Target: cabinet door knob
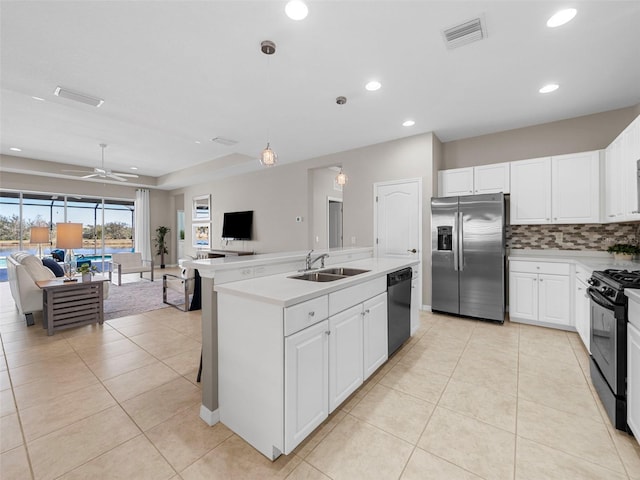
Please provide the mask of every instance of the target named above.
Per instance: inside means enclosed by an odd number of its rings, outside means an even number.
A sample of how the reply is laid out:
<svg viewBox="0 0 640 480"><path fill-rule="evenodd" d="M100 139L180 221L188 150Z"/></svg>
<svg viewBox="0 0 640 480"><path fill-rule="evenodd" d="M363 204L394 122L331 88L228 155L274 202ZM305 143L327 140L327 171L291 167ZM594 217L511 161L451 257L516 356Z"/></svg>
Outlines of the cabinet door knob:
<svg viewBox="0 0 640 480"><path fill-rule="evenodd" d="M331 332L329 331L325 331L325 333L327 336L330 335Z"/></svg>
<svg viewBox="0 0 640 480"><path fill-rule="evenodd" d="M313 311L311 311L307 314L311 317L314 317L315 316L315 312Z"/></svg>
<svg viewBox="0 0 640 480"><path fill-rule="evenodd" d="M417 250L415 248L407 250L407 252L412 253L417 253Z"/></svg>
<svg viewBox="0 0 640 480"><path fill-rule="evenodd" d="M543 282L543 279L539 279L540 282Z"/></svg>

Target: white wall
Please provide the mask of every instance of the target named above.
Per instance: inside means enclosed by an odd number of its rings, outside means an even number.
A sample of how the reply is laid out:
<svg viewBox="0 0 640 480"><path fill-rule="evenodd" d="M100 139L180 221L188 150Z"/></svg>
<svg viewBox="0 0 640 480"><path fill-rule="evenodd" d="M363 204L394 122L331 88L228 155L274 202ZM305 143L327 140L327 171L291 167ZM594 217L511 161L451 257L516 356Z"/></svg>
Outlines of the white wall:
<svg viewBox="0 0 640 480"><path fill-rule="evenodd" d="M309 223L311 226L310 237L308 245L312 249L320 250L328 248L328 217L327 213L328 205L328 198L343 199L343 192L334 188L334 180L338 172L324 166L323 168L315 169L309 171L312 185L310 192L312 196L312 208Z"/></svg>

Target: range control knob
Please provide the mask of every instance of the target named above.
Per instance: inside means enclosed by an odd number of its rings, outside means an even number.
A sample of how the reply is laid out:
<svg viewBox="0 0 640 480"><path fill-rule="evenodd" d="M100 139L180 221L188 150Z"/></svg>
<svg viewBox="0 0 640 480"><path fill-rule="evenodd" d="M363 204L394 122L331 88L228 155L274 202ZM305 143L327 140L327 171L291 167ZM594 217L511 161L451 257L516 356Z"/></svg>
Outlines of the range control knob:
<svg viewBox="0 0 640 480"><path fill-rule="evenodd" d="M603 286L601 289L601 292L605 295L609 296L614 294L614 290L611 288Z"/></svg>
<svg viewBox="0 0 640 480"><path fill-rule="evenodd" d="M600 285L598 284L600 283L597 279L593 278L589 278L587 281L588 284L594 286Z"/></svg>

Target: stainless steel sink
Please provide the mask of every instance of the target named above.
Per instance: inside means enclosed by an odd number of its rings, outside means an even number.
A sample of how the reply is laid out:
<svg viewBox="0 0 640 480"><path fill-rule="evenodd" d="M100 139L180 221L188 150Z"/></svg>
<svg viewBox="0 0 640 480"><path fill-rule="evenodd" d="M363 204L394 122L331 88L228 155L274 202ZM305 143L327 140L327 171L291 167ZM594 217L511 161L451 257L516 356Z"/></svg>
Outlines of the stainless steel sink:
<svg viewBox="0 0 640 480"><path fill-rule="evenodd" d="M338 267L333 268L329 268L320 270L319 273L324 273L336 275L347 276L352 276L368 272L370 271L368 270L352 268Z"/></svg>
<svg viewBox="0 0 640 480"><path fill-rule="evenodd" d="M319 272L310 272L306 273L289 277L289 278L317 282L329 282L339 280L347 277L348 276Z"/></svg>

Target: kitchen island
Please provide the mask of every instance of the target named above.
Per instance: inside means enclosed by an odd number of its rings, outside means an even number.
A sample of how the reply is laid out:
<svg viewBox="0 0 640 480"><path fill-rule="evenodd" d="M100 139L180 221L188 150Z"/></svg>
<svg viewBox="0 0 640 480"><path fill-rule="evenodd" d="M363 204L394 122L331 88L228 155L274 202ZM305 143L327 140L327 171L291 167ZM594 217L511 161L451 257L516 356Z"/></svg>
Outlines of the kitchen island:
<svg viewBox="0 0 640 480"><path fill-rule="evenodd" d="M417 260L384 258L367 258L339 265L366 272L328 282L310 281L292 278L300 273L293 271L214 286L217 294L219 413L223 423L270 459L289 453L378 368L387 360L387 274L417 264Z"/></svg>

